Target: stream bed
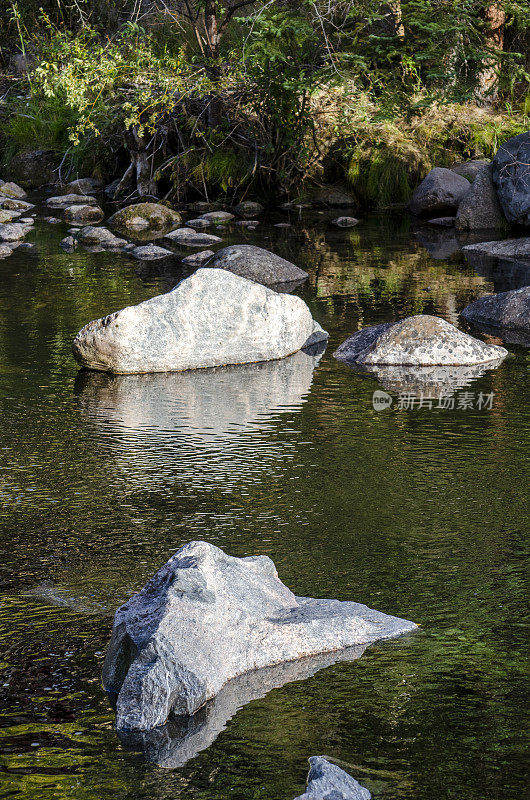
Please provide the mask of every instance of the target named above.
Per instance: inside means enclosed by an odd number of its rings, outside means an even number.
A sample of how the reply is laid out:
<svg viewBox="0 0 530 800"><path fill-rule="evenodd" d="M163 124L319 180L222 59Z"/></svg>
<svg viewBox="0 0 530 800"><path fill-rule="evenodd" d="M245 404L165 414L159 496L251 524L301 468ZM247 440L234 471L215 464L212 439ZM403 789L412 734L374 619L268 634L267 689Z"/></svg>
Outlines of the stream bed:
<svg viewBox="0 0 530 800"><path fill-rule="evenodd" d="M513 262L466 261L452 231L413 227L407 215L373 215L351 230L330 229L326 216L294 213L290 229L272 227L284 217L273 215L253 232L229 226L222 234L225 244L247 242L275 251L309 272L311 278L297 290L331 338L323 357L174 375L120 377L79 373L70 351L73 336L87 321L168 290L184 275L178 263L139 263L120 253L64 253L58 245L67 228L38 220L27 240L36 244L0 261L0 792L1 797L91 800L290 800L303 792L309 755L333 757L379 800L513 800L524 795L527 588L530 403L528 349L507 342L512 357L456 390L454 408L407 402L394 390L391 407L374 409L373 394L385 386L335 360L331 354L347 336L362 327L419 313L435 314L457 324L459 310L485 292L502 291L530 284L530 266ZM176 725L141 753L117 737L100 675L114 610L142 585L183 543L203 538L237 557L265 553L275 561L281 579L298 595L350 599L421 624L420 630L303 675L267 676L267 695L250 685L203 714L192 732Z"/></svg>

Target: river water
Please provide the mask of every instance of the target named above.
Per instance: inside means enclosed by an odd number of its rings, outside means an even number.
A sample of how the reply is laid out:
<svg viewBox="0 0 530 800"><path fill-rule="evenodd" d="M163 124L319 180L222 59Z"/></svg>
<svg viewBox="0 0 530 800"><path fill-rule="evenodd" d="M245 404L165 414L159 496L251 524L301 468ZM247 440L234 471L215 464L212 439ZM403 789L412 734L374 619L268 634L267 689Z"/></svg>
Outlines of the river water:
<svg viewBox="0 0 530 800"><path fill-rule="evenodd" d="M118 254L61 251L57 245L67 229L39 221L27 240L36 244L0 262L0 796L14 798L258 800L291 800L304 789L308 756L322 753L340 762L379 800L417 800L453 798L508 800L523 796L526 641L530 402L528 349L508 343L512 359L455 389L455 408L409 402L394 381L355 372L331 356L337 345L360 327L417 313L433 313L457 323L459 311L482 292L515 288L530 283L530 270L522 264L466 262L451 231L411 230L408 218L385 215L370 218L353 230L331 230L322 216L294 217L291 230L264 224L254 232L227 230L224 242L254 242L289 258L310 273L310 280L297 290L331 338L321 358L301 355L285 362L179 375L116 378L79 373L69 351L73 335L89 320L170 289L181 276L177 267L142 265ZM419 632L356 653L313 674L264 675L261 684L232 689L184 731L177 725L139 750L118 739L100 677L113 611L185 542L202 538L237 556L266 553L275 561L281 578L296 594L354 600L419 623ZM392 407L376 411L371 400L375 389L394 389Z"/></svg>

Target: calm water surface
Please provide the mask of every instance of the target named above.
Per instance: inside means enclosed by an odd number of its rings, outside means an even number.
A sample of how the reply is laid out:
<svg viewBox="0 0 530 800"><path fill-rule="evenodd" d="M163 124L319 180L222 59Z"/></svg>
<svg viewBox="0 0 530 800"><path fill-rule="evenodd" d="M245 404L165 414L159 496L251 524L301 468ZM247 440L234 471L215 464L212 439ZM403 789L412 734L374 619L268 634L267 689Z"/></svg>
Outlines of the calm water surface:
<svg viewBox="0 0 530 800"><path fill-rule="evenodd" d="M141 265L121 255L62 252L57 246L66 229L39 222L29 238L37 246L0 262L0 752L0 795L14 798L262 800L290 800L303 791L309 755L324 754L340 761L378 800L418 800L451 798L511 800L524 794L527 586L530 399L528 388L529 350L508 344L514 356L457 392L493 394L492 408L441 410L425 408L373 410L372 395L382 384L335 361L331 353L346 336L363 326L421 312L438 314L455 323L462 307L484 291L512 289L530 282L529 269L519 263L466 263L451 232L410 231L408 219L375 216L352 231L333 231L320 216L295 219L289 231L263 225L254 233L228 230L224 242L248 240L276 251L310 271L310 281L298 290L331 337L321 359L300 355L285 362L190 374L116 378L78 373L69 351L72 337L89 320L170 289L182 275L177 268ZM113 714L99 680L113 611L174 552L190 539L205 539L238 556L265 553L274 559L282 579L298 594L356 600L421 623L418 633L372 647L305 679L285 684L275 675L269 676L272 689L264 698L250 685L242 709L233 695L205 713L182 761L181 730L168 731L142 755L120 742L113 729Z"/></svg>

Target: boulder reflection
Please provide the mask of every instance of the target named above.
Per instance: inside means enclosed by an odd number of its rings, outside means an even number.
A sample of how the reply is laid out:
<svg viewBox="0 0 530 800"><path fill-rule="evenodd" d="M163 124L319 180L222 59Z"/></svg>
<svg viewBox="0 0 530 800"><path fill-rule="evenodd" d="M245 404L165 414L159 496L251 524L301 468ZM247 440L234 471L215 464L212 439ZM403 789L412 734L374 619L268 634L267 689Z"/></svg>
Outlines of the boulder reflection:
<svg viewBox="0 0 530 800"><path fill-rule="evenodd" d="M227 683L217 696L191 717L174 717L165 725L146 732L118 732L119 738L125 748L142 752L145 758L163 768L174 769L182 766L212 744L238 710L250 702L263 697L272 690L290 682L307 679L323 668L342 661L353 661L361 657L367 646L357 646L341 651L285 663L247 673Z"/></svg>
<svg viewBox="0 0 530 800"><path fill-rule="evenodd" d="M483 364L463 366L445 366L437 365L433 366L385 365L372 365L364 367L353 365L347 365L356 371L363 372L371 375L377 379L385 390L396 393L409 393L426 397L438 398L442 395L451 394L463 388L470 386L472 382L481 377L490 369L494 369L501 364L503 358Z"/></svg>

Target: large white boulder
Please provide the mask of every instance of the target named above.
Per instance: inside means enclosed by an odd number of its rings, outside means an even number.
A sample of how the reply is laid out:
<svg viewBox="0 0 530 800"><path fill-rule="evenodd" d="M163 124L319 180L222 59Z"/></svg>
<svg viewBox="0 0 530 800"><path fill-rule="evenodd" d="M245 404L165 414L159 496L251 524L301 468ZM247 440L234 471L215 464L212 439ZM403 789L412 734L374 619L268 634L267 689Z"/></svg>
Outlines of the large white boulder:
<svg viewBox="0 0 530 800"><path fill-rule="evenodd" d="M265 361L285 357L328 336L313 319L308 308L301 298L279 293L220 269L201 269L182 281L171 291L135 306L128 307L86 325L75 338L73 348L75 358L83 367L120 374L176 371L207 367Z"/></svg>
<svg viewBox="0 0 530 800"><path fill-rule="evenodd" d="M148 582L144 588L117 611L103 671L103 682L107 691L116 695L116 721L118 730L149 730L165 723L170 713L190 716L217 694L229 680L260 668L396 636L416 627L414 623L378 612L358 603L297 597L279 580L274 564L266 555L235 559L207 542L191 542L180 549Z"/></svg>
<svg viewBox="0 0 530 800"><path fill-rule="evenodd" d="M393 323L385 323L363 329L347 339L335 352L334 356L339 360L357 364L404 365L428 366L433 365L465 365L482 364L504 358L509 353L504 348L487 344L459 330L444 319L428 315L418 315Z"/></svg>

